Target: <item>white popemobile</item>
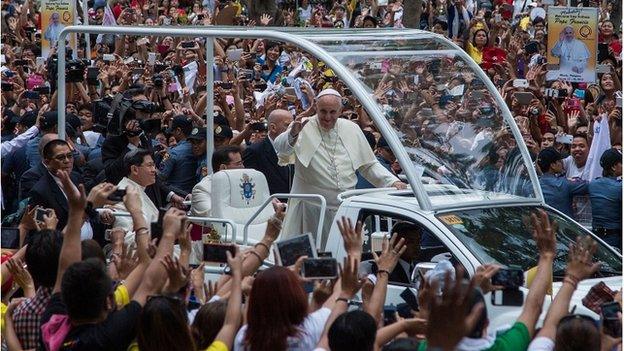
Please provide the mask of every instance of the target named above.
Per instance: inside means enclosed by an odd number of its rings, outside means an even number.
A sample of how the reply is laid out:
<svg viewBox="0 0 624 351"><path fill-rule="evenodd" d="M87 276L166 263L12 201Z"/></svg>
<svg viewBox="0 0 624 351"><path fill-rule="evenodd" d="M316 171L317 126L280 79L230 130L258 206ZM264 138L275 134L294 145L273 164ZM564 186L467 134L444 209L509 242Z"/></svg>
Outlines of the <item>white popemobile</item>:
<svg viewBox="0 0 624 351"><path fill-rule="evenodd" d="M602 280L613 290L621 289L622 255L573 220L545 203L523 136L501 96L482 70L462 49L441 36L417 30L277 30L235 29L220 27L203 28L149 28L151 35L264 38L286 42L300 48L324 62L351 91L383 136L400 164L408 190L382 189L350 190L340 194L336 220L342 216L365 223L364 254L379 250L382 238L397 221L406 221L418 226L428 239L422 243L416 273L431 267L434 257L444 256L462 265L471 277L478 266L488 263L519 267L526 272L537 264L537 247L525 223L526 215L543 208L557 224L557 254L553 269L553 294L557 293L565 273L568 245L580 235L591 235L599 244L594 258L602 262L601 270L592 278L580 283L571 301L577 312L597 316L582 305L582 299L594 284ZM220 171L213 175L212 186L213 210L211 214L227 226L219 229L227 239L245 245L252 245L262 237L268 219L273 213L270 203L273 197L285 198L281 193L270 196L265 177L254 169ZM491 329L514 323L520 313L520 307L502 305L485 295ZM324 243L319 229L314 235L319 251L329 251L339 262L346 256L338 226L334 222ZM436 90L409 92L390 89L374 100L371 93L388 79L418 83L427 80ZM144 34L145 27L67 27L65 34L72 32ZM386 305L404 302L399 295L409 284L390 282ZM451 109L456 108L455 119L451 119L436 106L438 102ZM547 311L552 297L547 296L543 310ZM63 105L65 94L59 92L59 106ZM324 210L326 204L323 198L307 195L318 199ZM58 86L64 86L64 75L59 75ZM63 69L60 62L64 55L59 53L59 70ZM62 109L58 114L61 121L65 117ZM208 93L213 91L209 76ZM265 265L273 264L271 256ZM208 63L212 62L210 48Z"/></svg>

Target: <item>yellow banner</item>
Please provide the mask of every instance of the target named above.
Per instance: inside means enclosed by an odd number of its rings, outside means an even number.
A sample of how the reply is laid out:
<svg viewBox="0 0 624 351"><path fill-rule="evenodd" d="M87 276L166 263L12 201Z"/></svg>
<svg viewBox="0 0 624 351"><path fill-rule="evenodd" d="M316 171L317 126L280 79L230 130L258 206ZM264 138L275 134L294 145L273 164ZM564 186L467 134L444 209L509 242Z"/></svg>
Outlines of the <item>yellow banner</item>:
<svg viewBox="0 0 624 351"><path fill-rule="evenodd" d="M572 82L595 82L596 76L598 33L598 8L554 7L550 6L548 10L548 55L548 65L547 80L563 79Z"/></svg>
<svg viewBox="0 0 624 351"><path fill-rule="evenodd" d="M48 57L52 47L56 47L60 32L66 27L74 24L75 4L75 0L41 0L41 19L42 53L42 57ZM69 36L70 44L69 42L70 47L74 48L76 47L75 38L75 33Z"/></svg>

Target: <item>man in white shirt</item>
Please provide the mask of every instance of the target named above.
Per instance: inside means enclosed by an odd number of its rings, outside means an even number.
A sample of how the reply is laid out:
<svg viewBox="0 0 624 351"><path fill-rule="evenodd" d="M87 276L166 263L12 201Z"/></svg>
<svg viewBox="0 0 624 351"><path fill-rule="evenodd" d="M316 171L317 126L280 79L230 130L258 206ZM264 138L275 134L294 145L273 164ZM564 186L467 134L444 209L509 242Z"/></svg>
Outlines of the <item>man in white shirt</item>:
<svg viewBox="0 0 624 351"><path fill-rule="evenodd" d="M159 213L156 206L145 192L145 188L155 183L156 179L156 166L151 154L148 150L142 149L136 149L127 153L124 158L125 173L126 175L117 185L118 189L126 189L128 186L132 186L139 190L140 197L142 205L141 207L146 223L157 222ZM118 227L122 228L128 232L125 238L126 243L130 243L134 242L134 237L133 233L128 233L133 230L133 222L131 217L126 217L116 216L113 227ZM119 202L111 207L115 210L127 212L123 202Z"/></svg>
<svg viewBox="0 0 624 351"><path fill-rule="evenodd" d="M571 151L569 156L563 160L567 178L572 179L576 178L589 181L588 177L585 171L585 167L589 153L589 144L586 136L579 134L575 134L571 146Z"/></svg>
<svg viewBox="0 0 624 351"><path fill-rule="evenodd" d="M339 204L337 195L342 192L354 189L357 182L356 170L375 187L394 187L398 189L405 189L406 185L379 163L372 151L363 133L356 123L339 117L342 111L342 97L335 89L325 89L317 96L316 103L317 115L310 118L304 123L303 116L299 116L290 126L288 130L278 136L273 142L278 155L280 165L295 164L295 174L291 194L321 194L327 202L327 210L324 216L322 245L324 244ZM282 232L285 238L308 232L315 233L321 215L319 201L298 199L291 199L288 204L288 208Z"/></svg>
<svg viewBox="0 0 624 351"><path fill-rule="evenodd" d="M212 175L208 175L192 188L191 211L194 216L206 217L210 217L210 212L212 208L212 201L211 197L212 187ZM222 170L233 169L240 169L244 168L240 148L237 146L227 146L217 149L212 156L212 167L215 172Z"/></svg>

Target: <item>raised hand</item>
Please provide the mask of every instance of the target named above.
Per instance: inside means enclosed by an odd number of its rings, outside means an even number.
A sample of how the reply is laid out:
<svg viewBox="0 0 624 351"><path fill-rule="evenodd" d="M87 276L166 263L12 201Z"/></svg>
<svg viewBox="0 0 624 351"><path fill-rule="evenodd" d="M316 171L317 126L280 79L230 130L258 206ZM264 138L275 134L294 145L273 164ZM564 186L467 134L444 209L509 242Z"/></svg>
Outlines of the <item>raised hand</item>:
<svg viewBox="0 0 624 351"><path fill-rule="evenodd" d="M454 350L459 341L464 337L473 329L477 322L484 305L481 303L469 310L470 304L470 297L473 292L475 285L474 279L467 286L462 283L464 272L463 267L456 267L455 285L451 283L450 272L446 273L444 286L441 299L432 294L429 303L430 310L427 329L427 337L428 345L432 348L438 348L447 351ZM436 280L431 283L432 291L437 291L440 283Z"/></svg>
<svg viewBox="0 0 624 351"><path fill-rule="evenodd" d="M269 24L273 19L273 17L266 13L264 14L262 14L260 18L260 24L263 26L268 26Z"/></svg>
<svg viewBox="0 0 624 351"><path fill-rule="evenodd" d="M115 267L118 276L118 280L125 280L138 264L138 257L135 251L122 244L122 249L121 253L113 253L112 257L112 261Z"/></svg>
<svg viewBox="0 0 624 351"><path fill-rule="evenodd" d="M382 242L382 251L379 257L373 250L372 253L375 261L377 265L378 270L381 271L392 272L398 262L401 255L406 251L407 247L405 244L405 240L406 239L402 238L397 241L398 236L395 232L390 239L389 241L386 235Z"/></svg>
<svg viewBox="0 0 624 351"><path fill-rule="evenodd" d="M536 243L540 256L543 257L549 256L554 257L556 250L556 235L557 227L556 222L551 224L551 223L546 212L540 209L537 216L535 213L531 214L531 221L533 232L533 237Z"/></svg>
<svg viewBox="0 0 624 351"><path fill-rule="evenodd" d="M182 230L184 222L186 221L186 213L182 210L172 207L166 213L163 219L163 235L167 234L168 235L176 236Z"/></svg>
<svg viewBox="0 0 624 351"><path fill-rule="evenodd" d="M243 278L242 277L242 268L243 256L240 252L238 246L235 246L235 252L233 256L228 250L226 253L228 264L231 270L231 273L233 277Z"/></svg>
<svg viewBox="0 0 624 351"><path fill-rule="evenodd" d="M485 294L495 290L500 290L504 288L504 287L491 284L491 279L500 269L502 267L494 264L484 264L484 265L477 267L475 274L473 278L475 280L475 284L480 287L481 291Z"/></svg>
<svg viewBox="0 0 624 351"><path fill-rule="evenodd" d="M344 246L348 256L349 255L355 257L361 257L363 241L362 230L362 224L359 220L354 227L352 223L350 218L343 217L342 215L341 220L337 221L338 227L342 236L344 242Z"/></svg>
<svg viewBox="0 0 624 351"><path fill-rule="evenodd" d="M358 276L358 271L360 259L359 256L354 256L348 255L344 260L343 266L340 270L340 280L342 292L340 293L346 295L345 298L350 299L359 291L362 286L363 282Z"/></svg>
<svg viewBox="0 0 624 351"><path fill-rule="evenodd" d="M84 187L81 183L77 188L73 183L69 176L69 172L62 170L57 171L57 175L60 179L63 186L64 193L67 197L68 203L71 210L83 212L86 207L87 203L87 196L86 196Z"/></svg>
<svg viewBox="0 0 624 351"><path fill-rule="evenodd" d="M591 277L600 267L600 262L593 262L593 255L598 247L596 243L590 236L584 237L586 238L577 237L576 242L569 245L568 262L566 271L568 276L571 276L578 281Z"/></svg>
<svg viewBox="0 0 624 351"><path fill-rule="evenodd" d="M177 258L172 258L171 255L166 255L160 262L164 267L167 273L169 280L168 287L168 291L173 293L178 291L182 288L188 283L190 274L185 269L179 262Z"/></svg>
<svg viewBox="0 0 624 351"><path fill-rule="evenodd" d="M32 277L28 271L24 266L23 260L19 259L15 259L13 258L8 261L7 266L9 272L19 287L23 289L24 293L27 297L32 297L35 293L35 286Z"/></svg>
<svg viewBox="0 0 624 351"><path fill-rule="evenodd" d="M91 190L88 195L87 201L92 203L94 208L98 208L106 205L110 205L115 204L115 201L108 200L108 196L112 194L117 188L117 187L112 184L108 183L100 183Z"/></svg>

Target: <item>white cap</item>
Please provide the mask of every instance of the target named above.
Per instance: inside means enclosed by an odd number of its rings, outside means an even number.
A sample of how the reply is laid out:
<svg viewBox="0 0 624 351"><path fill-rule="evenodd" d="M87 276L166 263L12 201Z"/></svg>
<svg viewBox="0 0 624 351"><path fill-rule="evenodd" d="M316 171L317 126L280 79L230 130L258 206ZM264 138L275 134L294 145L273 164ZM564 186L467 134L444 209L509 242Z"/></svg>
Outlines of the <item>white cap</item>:
<svg viewBox="0 0 624 351"><path fill-rule="evenodd" d="M317 100L324 96L329 95L336 96L340 98L342 98L342 97L339 92L334 89L329 88L323 90L318 94L316 98Z"/></svg>

